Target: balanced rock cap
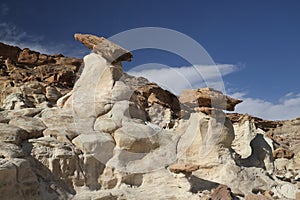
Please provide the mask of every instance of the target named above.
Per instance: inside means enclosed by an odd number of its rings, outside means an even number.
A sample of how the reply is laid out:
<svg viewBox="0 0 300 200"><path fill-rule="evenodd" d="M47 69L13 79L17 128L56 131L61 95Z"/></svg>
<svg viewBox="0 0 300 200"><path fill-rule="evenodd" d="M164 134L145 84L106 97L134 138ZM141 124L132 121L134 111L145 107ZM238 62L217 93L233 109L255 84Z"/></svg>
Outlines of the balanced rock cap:
<svg viewBox="0 0 300 200"><path fill-rule="evenodd" d="M236 99L230 97L225 95L221 92L211 88L200 88L195 90L191 89L183 90L183 91L179 98L179 101L184 104L192 108L200 107L204 107L215 108L230 111L234 111L236 105L242 102L242 100Z"/></svg>
<svg viewBox="0 0 300 200"><path fill-rule="evenodd" d="M131 61L132 57L133 57L132 53L123 48L116 44L108 40L103 37L99 37L94 35L88 34L80 34L76 33L78 34L74 34L74 38L78 41L80 42L88 48L99 54L103 57L108 61L112 63L123 61Z"/></svg>

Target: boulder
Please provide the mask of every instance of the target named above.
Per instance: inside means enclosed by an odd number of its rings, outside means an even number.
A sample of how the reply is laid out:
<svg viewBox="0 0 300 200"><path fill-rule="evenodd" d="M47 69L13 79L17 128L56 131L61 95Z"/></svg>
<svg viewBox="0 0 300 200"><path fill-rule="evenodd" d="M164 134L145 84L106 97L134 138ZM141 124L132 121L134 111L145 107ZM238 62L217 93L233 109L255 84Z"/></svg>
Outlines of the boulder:
<svg viewBox="0 0 300 200"><path fill-rule="evenodd" d="M2 104L2 108L7 110L20 109L25 108L32 107L32 104L21 94L23 93L13 93L6 96L7 97L3 100Z"/></svg>
<svg viewBox="0 0 300 200"><path fill-rule="evenodd" d="M44 109L41 108L23 108L25 109L20 109L8 110L0 111L0 123L8 123L12 118L16 118L20 116L22 116L33 117L39 113Z"/></svg>
<svg viewBox="0 0 300 200"><path fill-rule="evenodd" d="M55 108L48 108L43 110L39 115L40 118L47 127L53 129L57 129L74 130L76 126L74 119L73 112L71 109L60 109L53 107Z"/></svg>
<svg viewBox="0 0 300 200"><path fill-rule="evenodd" d="M115 146L115 142L111 135L99 132L94 132L96 133L83 134L79 135L79 136L72 140L72 143L85 154L89 154L93 155L96 159L103 163L106 163L113 155L113 150Z"/></svg>
<svg viewBox="0 0 300 200"><path fill-rule="evenodd" d="M175 125L175 120L179 118L180 106L179 100L175 95L168 91L163 89L154 83L147 83L136 88L130 100L136 104L142 109L143 109L147 112L149 120L153 123L158 125L163 128L171 128Z"/></svg>
<svg viewBox="0 0 300 200"><path fill-rule="evenodd" d="M291 150L283 148L284 147L280 147L278 148L273 151L273 155L274 159L281 158L285 158L289 159L293 158L294 154Z"/></svg>
<svg viewBox="0 0 300 200"><path fill-rule="evenodd" d="M7 142L19 145L21 142L29 137L29 133L25 130L16 126L8 124L0 123L0 141Z"/></svg>
<svg viewBox="0 0 300 200"><path fill-rule="evenodd" d="M63 142L70 143L71 140L78 136L78 132L77 134L76 130L65 130L67 129L56 127L58 128L52 129L54 128L48 128L43 131L43 136L49 137L53 137L57 139L58 141Z"/></svg>
<svg viewBox="0 0 300 200"><path fill-rule="evenodd" d="M68 193L74 193L74 186L83 186L84 182L84 176L81 167L81 162L79 158L73 145L69 143L61 142L52 137L41 137L36 139L29 139L27 143L23 143L23 151L35 159L28 159L32 166L37 166L38 172L43 179L49 183L54 183L52 189L57 190L61 190L62 194L55 194L60 196L60 198L66 198ZM42 164L44 166L38 166ZM54 186L56 182L57 186ZM62 184L58 184L61 182Z"/></svg>
<svg viewBox="0 0 300 200"><path fill-rule="evenodd" d="M42 188L36 174L34 172L29 163L26 159L20 158L15 158L11 159L0 159L0 175L1 179L0 184L0 199L10 199L14 200L27 198L28 199L54 198L52 197L55 196L48 191Z"/></svg>
<svg viewBox="0 0 300 200"><path fill-rule="evenodd" d="M24 49L19 53L18 58L18 63L31 65L36 64L39 58L39 53L34 51L29 50L31 49L26 48Z"/></svg>
<svg viewBox="0 0 300 200"><path fill-rule="evenodd" d="M9 124L20 128L25 130L28 132L28 136L29 138L40 137L42 136L42 132L47 128L40 118L35 118L23 116L19 116L18 118L14 118L10 120Z"/></svg>
<svg viewBox="0 0 300 200"><path fill-rule="evenodd" d="M215 189L213 189L211 196L213 197L210 199L215 200L234 200L234 196L231 192L231 189L228 187L224 185L220 185Z"/></svg>
<svg viewBox="0 0 300 200"><path fill-rule="evenodd" d="M150 127L149 126L136 123L132 123L128 122L128 123L123 124L123 126L114 132L114 138L116 142L116 146L124 150L134 153L148 153L153 150L159 147L159 138L156 131L154 130Z"/></svg>
<svg viewBox="0 0 300 200"><path fill-rule="evenodd" d="M11 160L4 159L0 159L0 175L1 179L0 186L0 198L3 199L8 199L8 197L11 199L22 199L23 196L22 191L17 181L17 168L13 163Z"/></svg>
<svg viewBox="0 0 300 200"><path fill-rule="evenodd" d="M0 158L4 158L8 159L13 158L21 158L25 156L21 148L15 144L11 143L4 142L0 141Z"/></svg>
<svg viewBox="0 0 300 200"><path fill-rule="evenodd" d="M180 96L179 99L180 102L192 108L203 107L208 107L226 110L230 111L234 111L236 105L242 102L241 100L235 99L225 95L221 92L213 89L211 88L199 88L201 89L193 90L184 90Z"/></svg>
<svg viewBox="0 0 300 200"><path fill-rule="evenodd" d="M117 125L112 118L98 117L100 118L97 118L94 124L94 129L97 131L108 133L113 133L117 128L118 130L118 126Z"/></svg>
<svg viewBox="0 0 300 200"><path fill-rule="evenodd" d="M96 35L84 34L75 34L74 36L76 40L80 41L83 44L90 49L95 51L95 52L100 54L103 57L110 63L124 61L130 61L133 56L131 53L119 46L102 37L94 36Z"/></svg>
<svg viewBox="0 0 300 200"><path fill-rule="evenodd" d="M232 142L234 138L234 133L233 128L231 123L228 119L222 118L219 119L211 117L202 113L191 113L190 120L182 121L182 125L177 128L178 132L182 128L183 133L178 143L177 151L181 153L180 158L185 162L191 162L198 165L219 162L219 158L220 149L230 149Z"/></svg>
<svg viewBox="0 0 300 200"><path fill-rule="evenodd" d="M46 87L45 95L48 101L53 102L51 103L56 103L56 101L63 95L57 90L58 89L52 86L47 86L49 87Z"/></svg>

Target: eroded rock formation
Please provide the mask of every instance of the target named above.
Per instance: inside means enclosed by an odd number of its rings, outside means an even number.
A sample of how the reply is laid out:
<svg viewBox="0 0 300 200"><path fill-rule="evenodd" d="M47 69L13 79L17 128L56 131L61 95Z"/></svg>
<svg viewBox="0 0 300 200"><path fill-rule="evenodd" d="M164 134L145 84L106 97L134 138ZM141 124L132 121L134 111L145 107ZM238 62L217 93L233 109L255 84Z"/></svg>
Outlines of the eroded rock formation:
<svg viewBox="0 0 300 200"><path fill-rule="evenodd" d="M299 119L281 122L272 122L259 119L247 115L225 114L223 110L234 110L235 105L241 102L210 88L186 91L179 97L142 77L134 77L124 73L121 61L130 61L132 54L121 47L103 38L91 35L76 34L75 38L94 51L83 59L83 70L79 78L75 83L76 75L82 60L41 54L26 49L22 50L16 47L0 44L2 59L2 85L1 101L3 109L0 113L0 199L226 199L295 199L299 192L300 161L299 146Z"/></svg>
<svg viewBox="0 0 300 200"><path fill-rule="evenodd" d="M0 105L5 109L12 109L40 107L45 107L45 104L55 105L57 99L71 90L75 82L78 71L82 63L82 59L64 57L63 55L47 55L38 53L27 48L23 49L7 45L3 43L0 43Z"/></svg>

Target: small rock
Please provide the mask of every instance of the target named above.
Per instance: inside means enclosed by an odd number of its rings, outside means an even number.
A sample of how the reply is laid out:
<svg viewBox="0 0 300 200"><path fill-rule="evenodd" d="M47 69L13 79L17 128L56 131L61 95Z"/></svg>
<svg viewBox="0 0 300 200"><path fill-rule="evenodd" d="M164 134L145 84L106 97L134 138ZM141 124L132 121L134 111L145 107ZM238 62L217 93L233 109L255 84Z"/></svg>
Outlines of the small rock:
<svg viewBox="0 0 300 200"><path fill-rule="evenodd" d="M13 143L14 144L19 145L23 140L28 138L28 133L24 130L18 127L12 125L1 123L0 124L0 141Z"/></svg>
<svg viewBox="0 0 300 200"><path fill-rule="evenodd" d="M39 54L38 52L31 51L30 49L26 48L24 49L20 52L20 53L18 57L18 62L23 64L27 64L31 65L37 63Z"/></svg>
<svg viewBox="0 0 300 200"><path fill-rule="evenodd" d="M276 149L273 152L273 156L275 159L280 158L285 158L290 159L294 157L294 153L291 150L283 148L284 147L280 147Z"/></svg>
<svg viewBox="0 0 300 200"><path fill-rule="evenodd" d="M188 174L199 169L199 165L189 164L185 164L175 163L177 164L173 164L169 166L169 170L174 173L188 173Z"/></svg>
<svg viewBox="0 0 300 200"><path fill-rule="evenodd" d="M20 93L13 93L9 95L3 100L2 107L2 108L7 110L20 109L24 108L31 107L31 105L29 105L24 96Z"/></svg>
<svg viewBox="0 0 300 200"><path fill-rule="evenodd" d="M98 117L100 118L97 118L94 125L94 129L97 131L99 131L107 133L113 133L118 127L114 121L113 119L109 118L104 118Z"/></svg>
<svg viewBox="0 0 300 200"><path fill-rule="evenodd" d="M0 141L0 158L19 158L24 157L24 154L21 148L18 146L14 144L3 142Z"/></svg>
<svg viewBox="0 0 300 200"><path fill-rule="evenodd" d="M47 87L46 88L46 97L50 102L55 103L62 95L55 87L49 86Z"/></svg>
<svg viewBox="0 0 300 200"><path fill-rule="evenodd" d="M38 137L42 136L42 132L47 128L40 118L36 118L28 117L24 116L20 116L16 118L14 118L11 120L10 120L9 124L23 129L27 131L29 135L28 136L29 138Z"/></svg>
<svg viewBox="0 0 300 200"><path fill-rule="evenodd" d="M224 185L219 185L217 188L212 190L211 199L214 200L233 200L234 195L231 193L231 189L228 187Z"/></svg>
<svg viewBox="0 0 300 200"><path fill-rule="evenodd" d="M263 195L259 194L260 195L250 194L246 196L245 200L271 200L274 198L267 197Z"/></svg>
<svg viewBox="0 0 300 200"><path fill-rule="evenodd" d="M279 158L275 160L274 163L275 166L277 170L286 170L286 167L290 162L291 161L285 158Z"/></svg>
<svg viewBox="0 0 300 200"><path fill-rule="evenodd" d="M79 135L77 133L74 129L73 131L64 129L62 128L50 129L52 128L48 128L42 132L44 136L52 137L56 138L59 141L66 142L70 142L71 140L77 136Z"/></svg>
<svg viewBox="0 0 300 200"><path fill-rule="evenodd" d="M40 108L23 108L23 109L5 110L0 112L0 123L7 123L13 118L17 118L15 117L22 116L33 117L39 113L44 109Z"/></svg>

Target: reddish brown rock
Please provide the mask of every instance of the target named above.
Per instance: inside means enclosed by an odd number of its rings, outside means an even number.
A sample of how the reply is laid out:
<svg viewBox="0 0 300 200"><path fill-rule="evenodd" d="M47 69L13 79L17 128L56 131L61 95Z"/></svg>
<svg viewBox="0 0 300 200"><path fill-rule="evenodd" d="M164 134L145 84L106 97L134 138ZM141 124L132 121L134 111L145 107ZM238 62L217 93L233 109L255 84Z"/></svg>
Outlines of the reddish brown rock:
<svg viewBox="0 0 300 200"><path fill-rule="evenodd" d="M175 95L168 91L163 89L156 84L154 83L148 83L136 88L130 100L140 107L141 109L146 110L149 114L150 119L152 122L150 111L151 113L151 109L154 113L158 113L160 109L164 110L169 109L171 113L167 114L168 113L162 114L165 116L160 116L166 120L171 122L173 119L177 119L179 116L180 108L180 104L178 99ZM171 126L173 125L169 124Z"/></svg>
<svg viewBox="0 0 300 200"><path fill-rule="evenodd" d="M193 90L184 90L180 96L179 98L180 102L192 108L203 107L207 107L221 109L230 111L234 111L236 105L242 102L241 100L235 99L227 96L218 91L211 88L199 88L201 89Z"/></svg>
<svg viewBox="0 0 300 200"><path fill-rule="evenodd" d="M233 200L234 198L233 194L231 193L231 189L225 185L219 185L217 188L212 190L211 199L214 200Z"/></svg>
<svg viewBox="0 0 300 200"><path fill-rule="evenodd" d="M79 68L82 63L82 59L64 57L63 55L48 55L33 51L27 48L23 49L0 43L0 73L1 77L0 92L1 92L0 99L0 106L3 102L11 93L21 93L20 88L28 82L38 82L45 86L54 86L62 95L68 93L72 88L75 82ZM28 94L18 94L26 98ZM45 91L39 94L45 95ZM36 104L26 105L30 107ZM51 101L55 100L51 96ZM33 101L32 97L29 101Z"/></svg>
<svg viewBox="0 0 300 200"><path fill-rule="evenodd" d="M296 195L296 200L300 200L300 192L297 192Z"/></svg>
<svg viewBox="0 0 300 200"><path fill-rule="evenodd" d="M4 60L8 58L10 58L12 60L17 61L18 55L21 50L20 48L8 45L5 44L0 42L0 57L1 55L3 60Z"/></svg>
<svg viewBox="0 0 300 200"><path fill-rule="evenodd" d="M100 54L110 62L128 61L132 61L131 60L133 56L130 52L119 46L118 45L111 42L103 37L99 37L94 35L86 34L76 34L75 33L74 38L80 42L88 48L95 51L95 52Z"/></svg>
<svg viewBox="0 0 300 200"><path fill-rule="evenodd" d="M156 103L172 109L175 110L179 111L180 109L180 104L177 97L175 95L168 91L163 89L156 84L154 83L150 83L142 86L137 89L136 92L138 95L138 100L143 100L141 101L144 105L144 107L148 107Z"/></svg>
<svg viewBox="0 0 300 200"><path fill-rule="evenodd" d="M173 164L169 166L169 170L174 173L184 173L184 174L188 173L188 174L199 169L199 165L192 164L176 163L177 164Z"/></svg>
<svg viewBox="0 0 300 200"><path fill-rule="evenodd" d="M250 195L247 195L245 199L248 200L272 200L272 198L262 195L248 194Z"/></svg>
<svg viewBox="0 0 300 200"><path fill-rule="evenodd" d="M213 117L221 117L225 118L226 116L226 115L223 111L223 110L213 108L205 107L198 107L200 108L195 108L196 111L204 113Z"/></svg>
<svg viewBox="0 0 300 200"><path fill-rule="evenodd" d="M25 64L33 65L33 64L37 63L39 57L39 53L34 51L29 50L31 49L26 48L24 49L20 52L20 53L18 57L18 63Z"/></svg>
<svg viewBox="0 0 300 200"><path fill-rule="evenodd" d="M273 156L275 159L280 158L285 158L290 159L294 157L294 153L291 150L283 148L284 147L280 147L276 149L273 152Z"/></svg>

